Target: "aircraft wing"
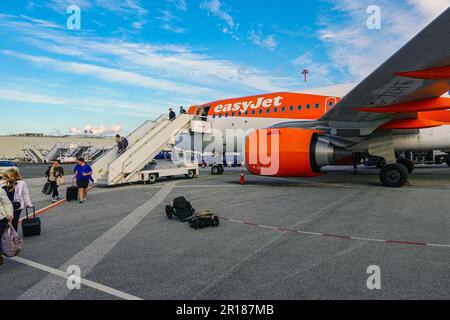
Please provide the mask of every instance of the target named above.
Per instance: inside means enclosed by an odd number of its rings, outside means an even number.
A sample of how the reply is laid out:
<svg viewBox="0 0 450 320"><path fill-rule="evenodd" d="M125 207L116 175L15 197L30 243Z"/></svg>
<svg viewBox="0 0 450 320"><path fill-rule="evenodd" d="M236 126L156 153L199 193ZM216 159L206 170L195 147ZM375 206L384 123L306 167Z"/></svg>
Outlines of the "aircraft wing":
<svg viewBox="0 0 450 320"><path fill-rule="evenodd" d="M450 90L450 7L395 54L358 85L318 121L321 125L326 122L334 134L339 135L359 130L362 135L368 135L379 127L384 125L388 129L418 129L422 127L430 127L439 125L438 121L431 122L424 119L418 122L414 120L420 112L443 110L450 109L450 99L439 98Z"/></svg>

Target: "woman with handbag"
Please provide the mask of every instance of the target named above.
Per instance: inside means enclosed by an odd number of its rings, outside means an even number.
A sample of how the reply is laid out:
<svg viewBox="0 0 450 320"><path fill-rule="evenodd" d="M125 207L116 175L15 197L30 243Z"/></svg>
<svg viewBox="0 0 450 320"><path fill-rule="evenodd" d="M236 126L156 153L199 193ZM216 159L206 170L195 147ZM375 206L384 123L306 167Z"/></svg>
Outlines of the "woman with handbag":
<svg viewBox="0 0 450 320"><path fill-rule="evenodd" d="M56 160L50 168L49 170L48 179L51 185L52 195L52 203L54 203L60 200L59 195L58 188L59 186L64 184L65 182L64 175L64 171L61 165L59 160Z"/></svg>
<svg viewBox="0 0 450 320"><path fill-rule="evenodd" d="M13 219L13 208L11 203L7 195L4 190L0 188L0 239L3 234L5 230L8 225ZM1 247L0 248L0 265L4 264L4 259L2 254Z"/></svg>
<svg viewBox="0 0 450 320"><path fill-rule="evenodd" d="M15 169L9 169L3 174L3 178L6 183L3 187L9 199L12 203L14 211L12 223L13 228L17 231L19 219L22 211L25 207L33 207L30 196L29 191L27 184L23 181L21 176L19 172Z"/></svg>

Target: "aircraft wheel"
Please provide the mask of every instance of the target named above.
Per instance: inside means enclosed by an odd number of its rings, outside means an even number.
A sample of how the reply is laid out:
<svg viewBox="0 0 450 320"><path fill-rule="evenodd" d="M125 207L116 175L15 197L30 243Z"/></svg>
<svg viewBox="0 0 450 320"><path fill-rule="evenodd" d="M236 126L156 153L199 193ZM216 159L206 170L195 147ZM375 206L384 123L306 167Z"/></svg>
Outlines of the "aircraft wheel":
<svg viewBox="0 0 450 320"><path fill-rule="evenodd" d="M408 169L402 164L396 163L398 164L391 164L384 166L380 172L380 179L383 185L387 187L394 188L399 188L405 185L408 179Z"/></svg>
<svg viewBox="0 0 450 320"><path fill-rule="evenodd" d="M411 160L405 159L399 159L397 163L404 165L407 169L409 174L411 174L414 170L414 165Z"/></svg>
<svg viewBox="0 0 450 320"><path fill-rule="evenodd" d="M450 155L449 153L446 157L446 162L447 166L449 166L450 168Z"/></svg>

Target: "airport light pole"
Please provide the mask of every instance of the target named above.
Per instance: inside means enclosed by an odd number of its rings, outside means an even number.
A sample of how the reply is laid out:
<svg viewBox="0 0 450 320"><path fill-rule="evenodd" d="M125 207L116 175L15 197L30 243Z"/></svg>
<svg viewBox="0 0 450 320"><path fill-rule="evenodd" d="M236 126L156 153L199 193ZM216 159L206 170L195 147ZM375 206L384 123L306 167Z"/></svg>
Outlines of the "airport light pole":
<svg viewBox="0 0 450 320"><path fill-rule="evenodd" d="M307 84L309 72L309 70L305 68L302 72L303 77L304 75L305 88L307 88Z"/></svg>

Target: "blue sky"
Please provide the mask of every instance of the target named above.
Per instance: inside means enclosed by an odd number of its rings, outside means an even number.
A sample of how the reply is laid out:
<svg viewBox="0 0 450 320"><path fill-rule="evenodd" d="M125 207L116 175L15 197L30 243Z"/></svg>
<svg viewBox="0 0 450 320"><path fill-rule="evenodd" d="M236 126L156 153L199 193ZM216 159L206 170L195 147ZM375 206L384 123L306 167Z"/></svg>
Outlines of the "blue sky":
<svg viewBox="0 0 450 320"><path fill-rule="evenodd" d="M310 88L359 81L386 59L441 12L450 5L450 0L422 0L374 1L324 0L320 1L280 0L91 0L16 0L0 2L0 106L2 122L0 134L27 132L62 133L76 133L88 128L99 134L109 134L119 130L126 135L146 119L155 118L172 106L188 106L224 98L286 90L300 90L305 87L300 73L305 67L310 70ZM366 24L368 16L366 9L373 3L381 8L382 29L369 31ZM81 8L81 30L68 30L66 8L73 3Z"/></svg>

